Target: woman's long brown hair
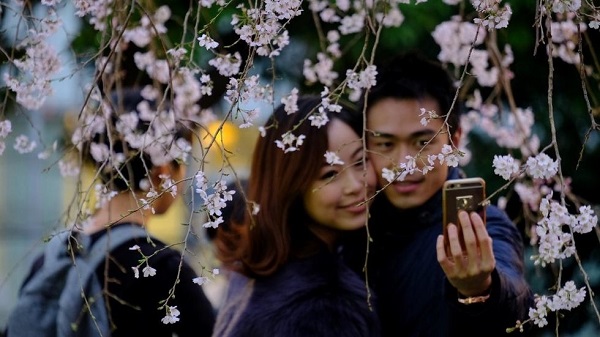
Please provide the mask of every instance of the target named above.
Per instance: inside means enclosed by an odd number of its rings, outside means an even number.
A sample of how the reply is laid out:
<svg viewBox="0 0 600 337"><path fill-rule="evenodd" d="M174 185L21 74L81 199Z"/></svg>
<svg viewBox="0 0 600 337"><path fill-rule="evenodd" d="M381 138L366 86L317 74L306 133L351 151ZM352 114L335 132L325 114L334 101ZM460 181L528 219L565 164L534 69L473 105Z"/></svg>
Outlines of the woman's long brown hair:
<svg viewBox="0 0 600 337"><path fill-rule="evenodd" d="M328 148L328 126L318 128L311 125L307 117L315 112L321 102L321 97L305 96L298 99L298 111L289 115L282 106L278 107L265 125L266 135L258 138L254 151L250 177L246 196L248 201L260 205L260 211L255 215L250 215L247 211L242 224L234 224L227 230L218 230L216 241L218 256L225 265L250 276L267 276L275 272L293 256L301 256L312 253L319 245L317 239L309 230L307 224L310 220L304 208L303 197L313 181L317 178L324 161L323 155ZM274 143L290 130L295 136L306 135L304 142L297 151L286 153ZM339 119L350 125L357 133L362 125L359 116L346 107L340 112L327 113L330 119Z"/></svg>

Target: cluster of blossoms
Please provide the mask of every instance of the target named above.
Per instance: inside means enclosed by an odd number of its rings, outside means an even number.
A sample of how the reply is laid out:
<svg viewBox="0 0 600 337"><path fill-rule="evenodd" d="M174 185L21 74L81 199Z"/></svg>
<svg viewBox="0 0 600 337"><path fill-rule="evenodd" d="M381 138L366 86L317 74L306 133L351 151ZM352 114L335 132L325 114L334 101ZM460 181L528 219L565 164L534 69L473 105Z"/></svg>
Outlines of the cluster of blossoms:
<svg viewBox="0 0 600 337"><path fill-rule="evenodd" d="M501 0L470 0L473 6L481 16L480 18L475 18L474 22L488 28L489 30L506 28L512 15L512 10L509 4L505 4L501 9L499 6Z"/></svg>
<svg viewBox="0 0 600 337"><path fill-rule="evenodd" d="M261 85L259 75L253 75L241 80L231 77L227 86L227 90L223 98L233 106L236 106L236 112L233 117L242 121L239 128L246 128L252 126L254 120L258 117L259 113L258 108L247 110L240 108L240 103L253 100L264 102L268 104L272 102L273 91L270 85Z"/></svg>
<svg viewBox="0 0 600 337"><path fill-rule="evenodd" d="M90 154L96 162L105 164L107 170L119 170L121 165L132 155L147 154L150 158L153 165L158 166L168 163L174 160L185 161L191 150L191 145L187 139L176 137L176 130L181 127L178 123L183 120L179 112L172 108L161 109L153 109L149 103L155 96L151 95L145 96L149 91L142 91L143 100L136 107L137 112L127 112L117 115L113 108L113 104L105 98L103 99L98 95L94 95L90 98L97 102L97 107L91 107L84 111L83 121L74 132L71 141L81 151L85 143L90 143ZM100 135L106 134L106 122L109 118L117 120L114 134L109 135L115 141L124 141L131 153L117 152L104 142L94 140Z"/></svg>
<svg viewBox="0 0 600 337"><path fill-rule="evenodd" d="M341 112L342 106L336 103L331 102L328 89L326 87L321 93L321 101L317 108L308 116L311 126L319 128L326 125L329 121L328 112ZM285 153L297 151L303 143L306 136L302 135L295 136L291 130L286 132L281 136L282 140L276 140L275 143L278 148L282 149ZM282 98L281 101L288 115L297 112L298 108L297 105L298 91L295 87L289 95ZM260 130L263 137L266 131L264 127L263 126Z"/></svg>
<svg viewBox="0 0 600 337"><path fill-rule="evenodd" d="M524 170L532 179L549 179L555 176L558 171L558 161L551 159L546 153L541 153L539 154L528 158L524 166ZM498 156L500 155L495 155L493 161L494 173L500 176L505 180L509 180L518 175L522 172L519 161L510 155Z"/></svg>
<svg viewBox="0 0 600 337"><path fill-rule="evenodd" d="M363 32L365 28L365 22L370 21L368 15L373 14L374 21L384 27L398 27L404 22L404 17L398 8L398 4L411 2L407 0L395 0L387 2L383 5L379 1L367 2L355 0L346 0L333 2L321 0L310 0L309 9L320 18L322 22L338 27L325 32L325 50L318 53L316 63L309 59L304 59L303 74L308 84L319 83L330 88L340 76L334 69L335 62L341 55L339 42L342 36ZM366 65L363 70L347 69L345 82L349 90L349 100L358 101L363 91L375 85L376 67L372 65Z"/></svg>
<svg viewBox="0 0 600 337"><path fill-rule="evenodd" d="M437 154L429 154L425 159L419 154L413 156L407 155L404 161L397 166L391 169L385 168L382 169L382 177L390 183L397 181L404 181L407 176L419 172L425 175L433 169L437 162L441 165L445 164L450 167L455 167L459 165L459 160L462 155L460 151L451 145L445 144L442 149L441 153Z"/></svg>
<svg viewBox="0 0 600 337"><path fill-rule="evenodd" d="M53 95L53 89L51 83L53 76L57 75L62 66L56 50L47 40L62 26L62 22L54 11L50 10L48 14L45 18L36 21L37 25L28 28L26 37L21 41L16 44L15 49L25 51L25 55L20 59L13 60L13 64L18 74L12 75L8 72L3 73L2 77L7 86L15 93L17 102L27 109L38 109L44 104L48 96Z"/></svg>
<svg viewBox="0 0 600 337"><path fill-rule="evenodd" d="M352 70L347 70L346 74L347 84L348 88L350 88L349 99L352 101L358 101L362 94L364 89L368 89L376 85L377 69L375 65L369 65L363 70L358 73Z"/></svg>
<svg viewBox="0 0 600 337"><path fill-rule="evenodd" d="M565 62L572 64L578 65L582 62L578 51L578 42L582 35L587 29L587 24L573 21L578 19L574 12L568 12L562 15L558 15L556 19L552 21L551 26L552 45L551 52L553 57L559 58Z"/></svg>
<svg viewBox="0 0 600 337"><path fill-rule="evenodd" d="M494 86L498 82L500 70L495 66L489 67L490 57L487 51L483 49L477 49L484 41L487 33L478 25L473 23L462 21L462 17L456 16L451 19L453 20L443 22L436 26L432 34L435 41L440 47L440 52L437 58L444 63L449 63L456 67L471 65L470 71L476 79L479 85L486 87ZM504 66L508 66L512 61L510 49L507 48L508 56L503 60Z"/></svg>
<svg viewBox="0 0 600 337"><path fill-rule="evenodd" d="M213 184L214 193L209 193L208 180L204 172L200 171L194 177L196 187L195 191L199 194L203 201L202 207L205 209L207 215L208 221L203 224L203 227L208 228L217 228L219 224L224 222L221 210L226 207L226 203L232 200L232 196L237 192L233 190L229 191L228 192L226 183L224 180L220 180Z"/></svg>
<svg viewBox="0 0 600 337"><path fill-rule="evenodd" d="M543 266L558 259L564 259L570 256L575 252L575 248L571 232L583 234L588 233L597 226L598 218L589 205L579 207L579 215L570 214L565 206L551 199L554 193L549 193L541 202L539 208L542 217L538 222L535 230L538 237L539 245L539 254L533 257L535 264L539 264ZM570 230L565 232L562 227L568 227Z"/></svg>
<svg viewBox="0 0 600 337"><path fill-rule="evenodd" d="M106 28L106 20L113 11L112 10L113 0L74 0L73 3L76 9L75 15L82 17L88 16L88 21L97 31L104 31ZM63 0L43 0L42 3L45 3L49 6L53 6L61 2Z"/></svg>
<svg viewBox="0 0 600 337"><path fill-rule="evenodd" d="M586 294L585 288L578 289L573 281L569 281L554 294L549 297L545 295L536 297L535 302L535 308L529 308L529 319L540 328L546 326L548 323L547 318L548 312L556 312L560 310L570 310L578 306L584 301Z"/></svg>
<svg viewBox="0 0 600 337"><path fill-rule="evenodd" d="M496 141L499 146L511 149L519 149L523 154L527 155L537 152L539 145L539 138L531 131L535 121L533 111L529 108L523 109L517 108L509 113L503 113L498 105L483 102L479 90L475 90L473 95L466 103L466 107L470 109L465 114L461 116L461 125L465 131L469 131L476 126Z"/></svg>
<svg viewBox="0 0 600 337"><path fill-rule="evenodd" d="M264 8L246 8L243 4L239 7L242 11L241 15L234 14L231 22L235 32L239 35L241 40L246 42L251 47L255 47L258 55L272 58L278 56L283 48L289 44L289 38L288 33L280 21L284 20L288 21L301 14L302 10L300 8L302 1L296 0L280 1L268 0L264 2Z"/></svg>

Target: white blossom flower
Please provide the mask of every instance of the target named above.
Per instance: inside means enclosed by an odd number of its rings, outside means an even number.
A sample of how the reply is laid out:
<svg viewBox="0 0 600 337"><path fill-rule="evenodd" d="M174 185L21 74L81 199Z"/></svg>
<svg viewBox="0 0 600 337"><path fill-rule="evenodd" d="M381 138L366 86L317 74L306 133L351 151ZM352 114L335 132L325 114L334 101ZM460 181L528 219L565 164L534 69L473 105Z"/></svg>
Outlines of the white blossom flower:
<svg viewBox="0 0 600 337"><path fill-rule="evenodd" d="M584 301L586 294L585 287L577 289L573 281L567 281L564 286L557 291L556 295L553 296L553 302L557 310L570 310L578 306Z"/></svg>
<svg viewBox="0 0 600 337"><path fill-rule="evenodd" d="M139 250L140 248L140 246L139 245L135 245L128 248L130 250Z"/></svg>
<svg viewBox="0 0 600 337"><path fill-rule="evenodd" d="M15 140L14 149L21 154L29 153L33 151L37 146L37 144L35 141L31 140L25 135L19 135Z"/></svg>
<svg viewBox="0 0 600 337"><path fill-rule="evenodd" d="M442 153L439 154L438 158L440 162L442 165L445 161L447 165L451 167L455 167L458 166L459 160L459 155L457 151L455 151L453 147L447 144L444 144L442 148Z"/></svg>
<svg viewBox="0 0 600 337"><path fill-rule="evenodd" d="M318 62L314 66L310 60L304 60L303 74L306 80L310 83L320 82L322 85L329 86L333 85L333 81L339 77L338 73L333 70L334 62L330 57L323 53L318 53L317 56Z"/></svg>
<svg viewBox="0 0 600 337"><path fill-rule="evenodd" d="M0 138L6 138L12 131L12 125L10 120L2 120L4 121L0 121Z"/></svg>
<svg viewBox="0 0 600 337"><path fill-rule="evenodd" d="M580 214L576 216L576 222L572 224L573 231L581 234L588 233L598 224L598 218L595 214L594 210L588 205L579 207L579 212Z"/></svg>
<svg viewBox="0 0 600 337"><path fill-rule="evenodd" d="M59 160L58 164L60 173L62 177L71 177L78 176L80 172L80 169L78 164L72 161L63 159Z"/></svg>
<svg viewBox="0 0 600 337"><path fill-rule="evenodd" d="M540 328L544 327L548 324L547 319L548 308L547 310L548 299L545 295L535 298L535 308L529 308L529 317L533 322L536 325Z"/></svg>
<svg viewBox="0 0 600 337"><path fill-rule="evenodd" d="M162 324L173 324L179 321L180 320L178 316L180 315L180 311L177 308L177 306L168 306L166 312L166 316L161 319Z"/></svg>
<svg viewBox="0 0 600 337"><path fill-rule="evenodd" d="M134 273L134 277L137 278L139 278L139 270L137 266L133 267L131 267Z"/></svg>
<svg viewBox="0 0 600 337"><path fill-rule="evenodd" d="M169 191L170 194L175 198L177 195L177 186L175 183L168 174L160 174L159 177L161 179L162 183L161 182L161 187L163 191Z"/></svg>
<svg viewBox="0 0 600 337"><path fill-rule="evenodd" d="M526 163L526 170L527 174L533 178L546 179L550 178L556 175L558 171L558 162L551 159L546 153L541 153L534 157L529 157Z"/></svg>
<svg viewBox="0 0 600 337"><path fill-rule="evenodd" d="M206 277L202 276L199 276L192 279L193 284L194 283L201 286L201 285L205 284L210 280Z"/></svg>
<svg viewBox="0 0 600 337"><path fill-rule="evenodd" d="M387 182L391 183L395 180L396 176L396 172L387 168L383 168L382 171L382 178L384 178Z"/></svg>
<svg viewBox="0 0 600 337"><path fill-rule="evenodd" d="M118 194L116 191L109 190L105 185L100 184L96 184L94 187L94 191L96 200L96 204L95 205L96 209L102 208L105 205L115 196Z"/></svg>
<svg viewBox="0 0 600 337"><path fill-rule="evenodd" d="M155 276L156 274L156 269L153 268L148 265L145 266L147 267L144 267L142 271L143 271L143 275L144 277L148 277Z"/></svg>
<svg viewBox="0 0 600 337"><path fill-rule="evenodd" d="M260 211L260 205L255 203L252 203L252 215L257 215Z"/></svg>
<svg viewBox="0 0 600 337"><path fill-rule="evenodd" d="M297 103L299 90L297 88L293 88L288 96L281 98L281 102L284 106L284 110L286 111L288 115L294 113L298 111L298 108Z"/></svg>
<svg viewBox="0 0 600 337"><path fill-rule="evenodd" d="M276 140L275 142L278 148L281 148L285 153L297 151L302 144L306 136L302 135L296 136L289 131L282 135L282 140Z"/></svg>
<svg viewBox="0 0 600 337"><path fill-rule="evenodd" d="M210 220L206 222L202 225L205 228L218 228L219 225L224 222L223 217L221 216L219 216L214 219L215 220Z"/></svg>
<svg viewBox="0 0 600 337"><path fill-rule="evenodd" d="M326 151L324 155L325 158L327 163L330 165L344 165L344 163L335 152L330 151Z"/></svg>
<svg viewBox="0 0 600 337"><path fill-rule="evenodd" d="M201 35L203 36L198 37L199 44L201 47L205 47L208 50L214 49L214 48L218 47L219 43L215 41L209 36L205 34Z"/></svg>
<svg viewBox="0 0 600 337"><path fill-rule="evenodd" d="M208 61L208 64L216 68L221 75L226 77L230 77L235 75L239 73L241 65L241 55L236 51L233 55L229 54L224 55L220 55Z"/></svg>
<svg viewBox="0 0 600 337"><path fill-rule="evenodd" d="M342 35L347 35L360 32L364 28L365 14L363 11L362 13L356 13L342 17L341 21L341 25L339 26L339 30Z"/></svg>
<svg viewBox="0 0 600 337"><path fill-rule="evenodd" d="M266 135L266 128L262 126L261 125L258 129L259 133L261 137L265 137Z"/></svg>
<svg viewBox="0 0 600 337"><path fill-rule="evenodd" d="M519 161L514 159L513 157L509 155L501 156L495 155L493 161L494 173L500 176L506 180L510 180L513 175L519 172L520 168Z"/></svg>
<svg viewBox="0 0 600 337"><path fill-rule="evenodd" d="M105 162L109 157L110 155L110 151L108 145L101 143L91 143L90 146L90 153L92 157L96 162L101 163Z"/></svg>
<svg viewBox="0 0 600 337"><path fill-rule="evenodd" d="M325 112L322 107L320 107L318 112L311 114L308 118L311 122L311 126L315 126L315 127L319 128L326 125L329 121L329 118Z"/></svg>

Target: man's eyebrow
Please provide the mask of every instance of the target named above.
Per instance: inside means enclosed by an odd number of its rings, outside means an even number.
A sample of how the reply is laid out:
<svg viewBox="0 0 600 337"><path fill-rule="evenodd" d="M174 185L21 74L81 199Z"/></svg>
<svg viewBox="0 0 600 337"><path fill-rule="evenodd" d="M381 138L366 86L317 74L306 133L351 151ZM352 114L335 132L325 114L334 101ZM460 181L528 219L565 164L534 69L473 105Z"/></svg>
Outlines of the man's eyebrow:
<svg viewBox="0 0 600 337"><path fill-rule="evenodd" d="M426 129L422 129L411 134L411 137L414 138L418 138L424 136L432 136L436 134L437 132L436 130Z"/></svg>
<svg viewBox="0 0 600 337"><path fill-rule="evenodd" d="M368 130L367 133L368 136L375 137L388 138L392 138L395 136L391 134L374 130Z"/></svg>
<svg viewBox="0 0 600 337"><path fill-rule="evenodd" d="M410 134L410 138L418 138L422 137L427 136L433 137L437 132L436 130L428 129L421 129ZM368 130L367 133L368 137L384 138L388 139L397 138L397 136L393 134L385 132L382 132L374 130Z"/></svg>

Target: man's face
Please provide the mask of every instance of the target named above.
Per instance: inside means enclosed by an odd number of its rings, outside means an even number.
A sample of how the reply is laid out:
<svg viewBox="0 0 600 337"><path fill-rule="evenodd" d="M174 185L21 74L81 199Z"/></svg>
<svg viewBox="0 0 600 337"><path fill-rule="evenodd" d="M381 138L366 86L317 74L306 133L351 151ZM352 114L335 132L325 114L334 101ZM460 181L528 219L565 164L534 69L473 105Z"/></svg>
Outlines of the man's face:
<svg viewBox="0 0 600 337"><path fill-rule="evenodd" d="M373 165L376 171L379 185L386 186L389 182L382 177L382 168L393 169L406 161L406 156L415 156L423 148L416 162L419 168L423 167L423 163L427 163L427 155L441 153L442 146L451 142L444 126L444 118L430 120L426 126L421 124L421 119L426 115L420 116L420 109L433 110L439 115L444 115L447 111L440 111L439 105L434 99L426 98L421 100L407 99L385 98L369 107L367 115L368 141L367 145ZM402 181L396 181L385 188L384 192L390 202L399 209L408 209L420 206L433 196L442 186L447 178L448 170L446 165L440 165L437 160L434 169L425 175L419 172L409 175ZM456 147L460 138L460 129L454 133L452 139L453 143Z"/></svg>

